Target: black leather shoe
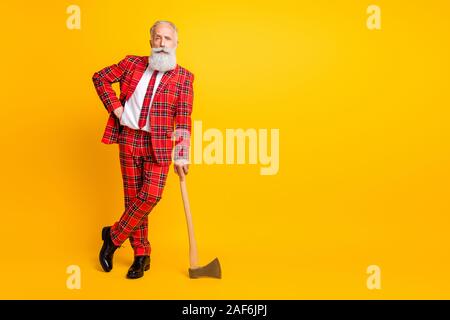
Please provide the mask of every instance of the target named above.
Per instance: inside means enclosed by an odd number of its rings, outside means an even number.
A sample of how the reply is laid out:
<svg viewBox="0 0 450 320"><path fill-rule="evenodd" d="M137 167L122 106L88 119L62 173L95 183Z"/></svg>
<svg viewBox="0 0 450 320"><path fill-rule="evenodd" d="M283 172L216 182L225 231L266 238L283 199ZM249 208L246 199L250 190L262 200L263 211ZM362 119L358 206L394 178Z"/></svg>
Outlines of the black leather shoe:
<svg viewBox="0 0 450 320"><path fill-rule="evenodd" d="M127 278L131 279L135 279L139 278L143 276L145 271L149 270L150 266L150 256L136 256L133 263L128 271L127 276Z"/></svg>
<svg viewBox="0 0 450 320"><path fill-rule="evenodd" d="M114 244L111 239L110 232L110 228L112 227L104 227L102 230L102 240L104 241L99 256L99 260L102 267L105 272L109 272L112 270L113 264L113 256L115 251L119 246L114 245Z"/></svg>

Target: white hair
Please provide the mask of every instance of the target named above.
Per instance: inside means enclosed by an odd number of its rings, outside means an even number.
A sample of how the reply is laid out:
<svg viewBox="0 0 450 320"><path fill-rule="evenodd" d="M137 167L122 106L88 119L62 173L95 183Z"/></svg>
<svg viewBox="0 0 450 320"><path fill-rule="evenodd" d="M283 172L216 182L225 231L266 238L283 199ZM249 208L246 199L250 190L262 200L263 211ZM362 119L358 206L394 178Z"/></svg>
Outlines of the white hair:
<svg viewBox="0 0 450 320"><path fill-rule="evenodd" d="M174 23L171 22L166 20L157 20L150 29L150 33L152 40L154 36L154 34L155 28L160 24L165 23L170 25L174 31L175 33L175 40L178 41L178 30Z"/></svg>

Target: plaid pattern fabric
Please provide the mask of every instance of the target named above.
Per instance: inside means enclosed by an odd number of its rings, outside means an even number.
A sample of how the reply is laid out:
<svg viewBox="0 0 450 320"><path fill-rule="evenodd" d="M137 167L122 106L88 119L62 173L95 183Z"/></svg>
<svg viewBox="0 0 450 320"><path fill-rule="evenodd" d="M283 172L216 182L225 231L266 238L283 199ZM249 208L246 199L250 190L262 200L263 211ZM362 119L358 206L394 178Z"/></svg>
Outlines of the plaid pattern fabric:
<svg viewBox="0 0 450 320"><path fill-rule="evenodd" d="M158 71L154 70L150 79L147 89L146 94L145 94L139 119L138 126L141 129L145 127L147 122L148 115L150 107L151 98L152 96L154 87L158 73Z"/></svg>
<svg viewBox="0 0 450 320"><path fill-rule="evenodd" d="M177 64L175 69L165 72L155 94L150 111L150 122L151 140L154 151L155 161L161 165L170 164L172 160L172 154L175 140L175 149L174 160L181 159L188 160L191 130L191 117L193 102L193 86L194 76L191 72ZM118 63L104 68L94 74L92 79L96 90L109 115L101 141L106 144L118 143L118 138L123 127L118 119L112 111L117 108L124 105L134 91L148 64L148 56L140 56L128 55ZM118 99L111 85L116 82L120 82L120 96Z"/></svg>
<svg viewBox="0 0 450 320"><path fill-rule="evenodd" d="M124 191L125 209L119 221L115 222L111 228L111 236L114 243L119 246L129 238L131 244L133 248L135 256L144 255L150 255L151 251L150 243L148 240L148 215L161 198L169 169L169 165L159 165L154 160L154 152L151 146L151 139L150 135L147 131L139 130L135 130L124 126L124 128L119 136L119 152Z"/></svg>

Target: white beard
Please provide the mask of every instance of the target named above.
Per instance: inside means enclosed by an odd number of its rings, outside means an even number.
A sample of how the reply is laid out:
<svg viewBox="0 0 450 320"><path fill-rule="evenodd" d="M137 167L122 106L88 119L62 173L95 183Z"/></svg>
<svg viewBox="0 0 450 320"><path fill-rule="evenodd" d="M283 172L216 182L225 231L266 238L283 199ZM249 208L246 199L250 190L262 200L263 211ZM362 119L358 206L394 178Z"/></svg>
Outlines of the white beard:
<svg viewBox="0 0 450 320"><path fill-rule="evenodd" d="M176 65L176 48L152 48L151 53L149 57L149 61L150 67L154 70L162 71L163 72L175 69ZM161 51L167 52L162 54Z"/></svg>

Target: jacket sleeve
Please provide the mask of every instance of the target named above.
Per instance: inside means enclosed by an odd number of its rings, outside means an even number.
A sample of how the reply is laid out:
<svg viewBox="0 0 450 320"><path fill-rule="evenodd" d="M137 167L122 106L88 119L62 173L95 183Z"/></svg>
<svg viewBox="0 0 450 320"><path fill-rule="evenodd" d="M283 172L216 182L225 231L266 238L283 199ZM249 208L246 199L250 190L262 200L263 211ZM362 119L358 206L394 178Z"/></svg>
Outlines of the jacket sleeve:
<svg viewBox="0 0 450 320"><path fill-rule="evenodd" d="M176 105L175 122L175 138L174 157L174 161L182 159L189 162L189 153L191 130L191 115L193 107L193 99L194 95L193 88L194 74L189 73L181 87L179 97Z"/></svg>
<svg viewBox="0 0 450 320"><path fill-rule="evenodd" d="M117 108L122 106L115 92L112 87L112 83L118 82L122 80L126 72L129 61L129 57L128 55L117 64L114 64L106 67L97 72L95 72L92 78L94 85L98 95L104 106L109 113Z"/></svg>

